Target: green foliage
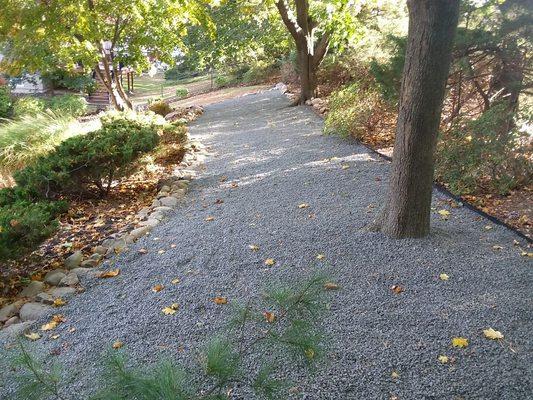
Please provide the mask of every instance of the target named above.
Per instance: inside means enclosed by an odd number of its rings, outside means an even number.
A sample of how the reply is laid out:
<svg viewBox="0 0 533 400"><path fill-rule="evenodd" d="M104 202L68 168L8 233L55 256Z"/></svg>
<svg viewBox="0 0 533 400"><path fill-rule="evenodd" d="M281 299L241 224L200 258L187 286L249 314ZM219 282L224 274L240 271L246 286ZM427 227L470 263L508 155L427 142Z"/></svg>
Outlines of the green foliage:
<svg viewBox="0 0 533 400"><path fill-rule="evenodd" d="M179 364L168 360L162 361L149 368L136 368L127 363L122 352L113 350L107 357L106 370L100 375L102 388L93 399L104 400L220 400L227 399L227 393L233 387L250 387L259 398L274 400L288 397L288 383L276 377L288 371L290 363L308 367L315 363L323 350L323 338L317 325L320 315L326 308L324 296L324 277L315 276L306 281L273 289L268 288L262 301L256 305L250 300L246 305L235 306L235 316L225 330L224 336L218 336L208 341L198 360L201 368L190 367L186 369ZM37 375L51 384L56 382L54 376ZM299 356L295 359L287 357L287 349ZM22 381L18 389L27 390L26 382ZM274 317L266 318L264 314L265 309ZM259 364L258 373L252 373L249 369L255 370Z"/></svg>
<svg viewBox="0 0 533 400"><path fill-rule="evenodd" d="M49 99L46 105L53 111L61 114L73 116L75 117L83 115L87 109L87 101L83 97L71 94L68 94L60 96L54 96Z"/></svg>
<svg viewBox="0 0 533 400"><path fill-rule="evenodd" d="M6 85L0 85L0 118L7 118L11 116L13 104L10 91L8 86Z"/></svg>
<svg viewBox="0 0 533 400"><path fill-rule="evenodd" d="M187 97L189 93L187 88L182 87L178 87L177 89L176 87L176 97L181 98L179 99Z"/></svg>
<svg viewBox="0 0 533 400"><path fill-rule="evenodd" d="M148 109L153 112L164 117L166 115L173 111L170 105L162 99L157 99L149 102Z"/></svg>
<svg viewBox="0 0 533 400"><path fill-rule="evenodd" d="M21 117L26 115L33 116L43 112L46 108L46 103L44 99L30 96L25 96L27 97L22 97L16 100L13 106L13 113L16 118Z"/></svg>
<svg viewBox="0 0 533 400"><path fill-rule="evenodd" d="M75 117L83 115L87 110L87 102L84 97L70 94L65 94L67 95L55 96L48 98L41 98L28 96L17 99L14 104L13 108L15 117L22 117L26 115L34 116L48 109L49 110L56 114Z"/></svg>
<svg viewBox="0 0 533 400"><path fill-rule="evenodd" d="M242 80L246 83L259 83L265 81L278 71L279 69L277 65L271 63L261 62L257 62L252 65L243 75Z"/></svg>
<svg viewBox="0 0 533 400"><path fill-rule="evenodd" d="M235 76L229 75L219 74L221 75L217 75L214 81L216 86L219 88L222 88L227 87L238 82L238 80Z"/></svg>
<svg viewBox="0 0 533 400"><path fill-rule="evenodd" d="M25 200L21 200L19 194L13 193L13 189L1 189L0 200L0 260L4 260L12 258L18 258L34 248L38 244L53 233L57 228L56 216L66 210L66 204L63 202L50 202L46 201L32 202Z"/></svg>
<svg viewBox="0 0 533 400"><path fill-rule="evenodd" d="M155 148L159 140L158 132L159 128L154 119L149 117L137 117L132 114L123 114L119 113L109 115L102 118L102 128L84 135L70 138L64 141L54 150L48 154L39 158L36 162L13 175L17 184L35 198L56 198L60 195L85 195L96 191L101 195L108 192L114 179L124 176L134 166L134 162L143 154Z"/></svg>
<svg viewBox="0 0 533 400"><path fill-rule="evenodd" d="M392 56L385 62L381 63L374 58L370 63L370 71L374 78L380 90L380 92L384 100L394 105L398 103L403 69L405 61L406 37L389 36L387 45L390 49Z"/></svg>
<svg viewBox="0 0 533 400"><path fill-rule="evenodd" d="M330 134L336 133L342 136L353 136L360 140L368 131L373 121L373 117L379 112L380 96L375 86L365 86L362 82L357 82L335 92L331 95L329 103L330 111L327 116L324 129L325 133Z"/></svg>
<svg viewBox="0 0 533 400"><path fill-rule="evenodd" d="M43 74L42 79L49 84L58 89L67 89L90 95L96 91L96 82L90 75L77 72L72 72L62 69L59 69Z"/></svg>
<svg viewBox="0 0 533 400"><path fill-rule="evenodd" d="M65 139L78 134L82 132L81 126L70 117L48 111L34 113L29 112L19 118L0 124L0 179L9 180L12 174L16 171L35 161L39 157L44 155L51 151ZM16 105L22 100L24 107L33 108L35 104L31 98L17 100Z"/></svg>
<svg viewBox="0 0 533 400"><path fill-rule="evenodd" d="M458 120L449 131L441 134L437 152L437 176L448 185L451 190L458 194L466 194L474 192L479 189L484 190L495 191L501 194L506 194L519 184L529 182L533 175L533 165L528 157L527 142L527 137L516 128L508 132L502 129L511 116L504 103L495 105L485 112L477 120Z"/></svg>

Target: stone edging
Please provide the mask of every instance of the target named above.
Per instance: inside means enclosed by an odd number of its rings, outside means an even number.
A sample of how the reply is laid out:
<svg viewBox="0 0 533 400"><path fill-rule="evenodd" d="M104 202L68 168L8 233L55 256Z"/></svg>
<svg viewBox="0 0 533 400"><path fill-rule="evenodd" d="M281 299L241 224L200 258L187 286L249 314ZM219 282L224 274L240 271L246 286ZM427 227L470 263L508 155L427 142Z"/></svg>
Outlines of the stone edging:
<svg viewBox="0 0 533 400"><path fill-rule="evenodd" d="M187 168L196 167L204 163L208 153L204 145L197 141L187 142L185 147L186 151L181 163L174 170L171 175L160 179L158 183L159 190L151 205L140 210L136 216L140 221L137 226L126 233L112 235L93 248L90 257L85 257L79 249L64 260L64 268L56 269L48 272L45 276L43 281L33 281L21 291L16 301L6 305L0 309L0 323L4 325L0 330L0 334L15 337L23 333L28 329L39 319L51 314L70 297L85 290L80 284L80 278L96 277L102 274L96 268L102 261L128 249L128 245L149 234L151 230L162 222L168 213L178 206L181 200L186 196L190 182L196 175L195 171Z"/></svg>

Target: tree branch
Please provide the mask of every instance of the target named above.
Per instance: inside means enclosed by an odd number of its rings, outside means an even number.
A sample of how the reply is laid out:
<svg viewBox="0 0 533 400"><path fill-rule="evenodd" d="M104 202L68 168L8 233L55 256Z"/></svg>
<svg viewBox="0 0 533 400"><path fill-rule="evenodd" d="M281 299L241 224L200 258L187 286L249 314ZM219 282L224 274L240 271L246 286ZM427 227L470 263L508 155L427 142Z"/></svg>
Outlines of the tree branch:
<svg viewBox="0 0 533 400"><path fill-rule="evenodd" d="M316 44L314 54L314 60L313 58L314 66L315 68L319 68L318 67L326 55L329 48L330 40L330 34L326 32L322 35L322 36L318 43Z"/></svg>
<svg viewBox="0 0 533 400"><path fill-rule="evenodd" d="M284 23L295 41L299 41L299 36L302 30L294 18L293 14L289 10L288 6L285 0L280 0L275 3L278 9L281 17Z"/></svg>

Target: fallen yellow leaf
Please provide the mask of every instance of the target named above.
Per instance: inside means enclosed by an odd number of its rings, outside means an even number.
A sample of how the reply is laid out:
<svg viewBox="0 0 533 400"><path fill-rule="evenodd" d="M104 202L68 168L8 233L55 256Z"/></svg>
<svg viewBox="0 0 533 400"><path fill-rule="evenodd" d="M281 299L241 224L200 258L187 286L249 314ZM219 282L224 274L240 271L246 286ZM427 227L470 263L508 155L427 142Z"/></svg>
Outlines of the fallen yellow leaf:
<svg viewBox="0 0 533 400"><path fill-rule="evenodd" d="M489 339L494 340L503 339L504 337L504 335L499 331L494 330L493 328L488 328L490 329L483 330L484 336Z"/></svg>
<svg viewBox="0 0 533 400"><path fill-rule="evenodd" d="M141 254L147 254L148 252L148 250L144 248L142 248L137 251Z"/></svg>
<svg viewBox="0 0 533 400"><path fill-rule="evenodd" d="M217 305L221 305L229 303L226 297L217 296L219 297L215 297L213 300Z"/></svg>
<svg viewBox="0 0 533 400"><path fill-rule="evenodd" d="M158 254L164 254L165 252L165 250L162 250L162 249L158 251Z"/></svg>
<svg viewBox="0 0 533 400"><path fill-rule="evenodd" d="M162 289L163 291L164 286L160 284L158 284L152 287L152 291L156 293L161 291Z"/></svg>
<svg viewBox="0 0 533 400"><path fill-rule="evenodd" d="M491 249L498 251L503 249L503 247L499 245L495 245L491 247L493 248Z"/></svg>
<svg viewBox="0 0 533 400"><path fill-rule="evenodd" d="M174 303L170 306L166 307L162 309L162 312L166 315L174 315L179 307L180 306L176 303Z"/></svg>
<svg viewBox="0 0 533 400"><path fill-rule="evenodd" d="M447 220L450 215L450 212L448 210L442 209L438 211L438 214L442 216L440 217L444 220Z"/></svg>
<svg viewBox="0 0 533 400"><path fill-rule="evenodd" d="M313 359L315 355L315 351L311 348L309 348L305 350L305 354L308 359Z"/></svg>
<svg viewBox="0 0 533 400"><path fill-rule="evenodd" d="M249 248L253 251L257 251L259 250L259 246L254 244L250 245L249 244Z"/></svg>
<svg viewBox="0 0 533 400"><path fill-rule="evenodd" d="M62 306L66 304L66 300L65 302L62 298L58 298L54 299L53 305L56 307L58 307Z"/></svg>
<svg viewBox="0 0 533 400"><path fill-rule="evenodd" d="M275 264L275 260L271 258L267 258L269 259L266 259L264 263L265 263L265 265L269 266L273 266Z"/></svg>
<svg viewBox="0 0 533 400"><path fill-rule="evenodd" d="M65 322L65 318L64 316L60 314L57 314L52 316L52 321L54 321L59 324L60 323Z"/></svg>
<svg viewBox="0 0 533 400"><path fill-rule="evenodd" d="M206 222L210 222L214 220L215 218L212 216L210 216L206 218L205 219Z"/></svg>
<svg viewBox="0 0 533 400"><path fill-rule="evenodd" d="M38 333L34 332L31 333L23 335L28 338L30 340L34 341L40 339L41 337Z"/></svg>
<svg viewBox="0 0 533 400"><path fill-rule="evenodd" d="M112 346L113 349L119 349L123 346L123 342L118 340L114 342Z"/></svg>
<svg viewBox="0 0 533 400"><path fill-rule="evenodd" d="M342 164L342 169L345 170L350 168L350 166L346 164L344 164L343 166Z"/></svg>
<svg viewBox="0 0 533 400"><path fill-rule="evenodd" d="M327 290L337 290L339 289L339 285L335 283L331 282L327 282L324 284L324 288Z"/></svg>
<svg viewBox="0 0 533 400"><path fill-rule="evenodd" d="M449 276L447 274L443 273L442 272L439 276L439 279L443 281L447 281L449 278Z"/></svg>
<svg viewBox="0 0 533 400"><path fill-rule="evenodd" d="M521 256L528 257L533 257L533 252L529 252L523 251L521 252Z"/></svg>
<svg viewBox="0 0 533 400"><path fill-rule="evenodd" d="M44 331L46 331L51 330L56 328L58 324L56 321L51 321L41 326L41 330Z"/></svg>
<svg viewBox="0 0 533 400"><path fill-rule="evenodd" d="M394 293L399 294L405 291L405 290L402 286L398 285L393 285L391 288L391 289Z"/></svg>
<svg viewBox="0 0 533 400"><path fill-rule="evenodd" d="M302 203L298 205L299 210L300 209L304 209L309 207L309 204L305 203Z"/></svg>
<svg viewBox="0 0 533 400"><path fill-rule="evenodd" d="M397 371L393 370L391 374L391 376L393 379L397 379L401 376L400 375Z"/></svg>
<svg viewBox="0 0 533 400"><path fill-rule="evenodd" d="M325 258L325 255L323 254L318 254L316 257L316 259L321 260Z"/></svg>
<svg viewBox="0 0 533 400"><path fill-rule="evenodd" d="M443 364L449 363L448 362L449 360L447 356L443 355L441 355L438 357L438 361Z"/></svg>
<svg viewBox="0 0 533 400"><path fill-rule="evenodd" d="M170 282L173 284L177 284L181 281L180 280L179 278L175 278Z"/></svg>
<svg viewBox="0 0 533 400"><path fill-rule="evenodd" d="M469 343L468 340L468 339L461 337L455 337L452 339L452 343L453 347L456 347L463 348L467 347Z"/></svg>
<svg viewBox="0 0 533 400"><path fill-rule="evenodd" d="M113 270L105 271L100 274L99 277L100 278L108 278L115 277L120 274L120 269L115 269Z"/></svg>
<svg viewBox="0 0 533 400"><path fill-rule="evenodd" d="M56 340L61 336L58 334L53 334L55 335L51 335L50 338L54 340Z"/></svg>

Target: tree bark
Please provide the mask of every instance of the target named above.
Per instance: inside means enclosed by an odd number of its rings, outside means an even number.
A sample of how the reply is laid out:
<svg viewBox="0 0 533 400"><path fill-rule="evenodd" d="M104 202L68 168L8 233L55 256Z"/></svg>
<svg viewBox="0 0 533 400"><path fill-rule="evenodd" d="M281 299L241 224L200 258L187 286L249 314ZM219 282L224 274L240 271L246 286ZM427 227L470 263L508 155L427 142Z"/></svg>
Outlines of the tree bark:
<svg viewBox="0 0 533 400"><path fill-rule="evenodd" d="M402 80L399 110L388 196L383 210L373 227L394 238L421 237L426 236L430 229L430 212L434 173L434 154L445 89L451 58L451 52L454 34L458 23L459 0L408 0L409 20L409 29L405 63Z"/></svg>

